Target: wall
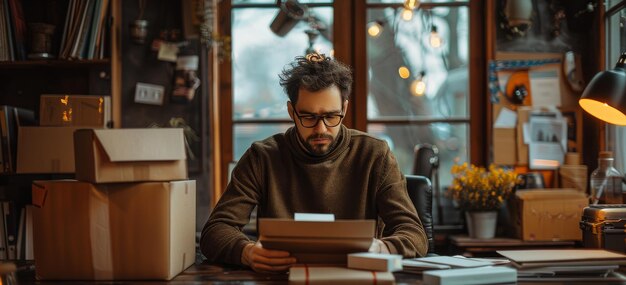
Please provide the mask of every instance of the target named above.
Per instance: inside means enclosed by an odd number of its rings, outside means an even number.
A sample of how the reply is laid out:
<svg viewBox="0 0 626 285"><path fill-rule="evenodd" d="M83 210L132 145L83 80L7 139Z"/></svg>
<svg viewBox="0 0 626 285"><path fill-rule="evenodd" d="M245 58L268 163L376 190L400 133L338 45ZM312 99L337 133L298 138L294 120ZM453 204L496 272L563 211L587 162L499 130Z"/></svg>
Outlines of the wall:
<svg viewBox="0 0 626 285"><path fill-rule="evenodd" d="M161 30L168 30L177 29L182 32L182 1L151 1L122 1L122 8L123 14L121 35L122 51L122 128L141 128L156 124L160 126L167 126L171 118L183 118L201 139L196 142L188 140L191 149L197 158L193 159L188 158L188 163L190 179L195 179L197 183L197 228L199 231L208 217L210 201L209 185L210 181L207 120L208 122L208 90L206 82L202 82L193 99L189 102L173 102L171 96L176 63L158 60L156 51L151 48L152 40L158 38ZM135 87L137 82L160 85L165 87L165 98L162 106L134 103ZM135 43L131 40L129 26L131 22L138 18L140 10L139 2L145 2L144 10L142 19L148 20L146 43L142 44ZM181 48L179 55L201 55L201 59L206 59L206 49L202 47L197 40L190 40L187 46ZM205 72L207 63L200 60L200 73ZM179 39L183 42L184 38L181 32ZM206 73L198 77L207 78Z"/></svg>

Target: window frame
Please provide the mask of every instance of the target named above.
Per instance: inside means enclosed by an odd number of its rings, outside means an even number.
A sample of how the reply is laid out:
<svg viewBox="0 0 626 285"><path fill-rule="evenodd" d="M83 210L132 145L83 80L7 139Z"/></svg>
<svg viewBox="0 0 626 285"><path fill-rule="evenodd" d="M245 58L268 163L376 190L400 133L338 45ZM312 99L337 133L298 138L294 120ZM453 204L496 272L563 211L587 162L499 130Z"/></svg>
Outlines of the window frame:
<svg viewBox="0 0 626 285"><path fill-rule="evenodd" d="M354 83L349 106L343 122L347 127L366 131L368 123L403 124L427 124L433 122L441 122L448 123L458 121L457 119L447 119L425 120L415 119L407 120L367 119L367 74L366 39L367 9L379 6L386 7L390 4L369 3L365 0L344 1L333 2L334 23L333 28L333 38L334 54L337 59L353 67L354 75ZM469 45L470 62L469 73L469 113L469 142L470 149L469 158L471 163L482 165L487 161L486 150L489 144L487 122L488 101L486 95L486 46L488 46L485 27L491 20L485 17L487 4L482 1L470 1L460 4L454 1L421 3L421 9L436 6L467 6L469 10L470 24L469 30L471 39ZM213 108L211 113L212 129L213 181L212 185L213 193L213 204L217 203L228 181L228 166L232 162L234 153L233 131L234 127L232 104L232 62L228 59L220 62L213 67L215 81L212 102ZM237 7L276 7L276 4L238 4L233 6L230 0L218 2L217 28L221 36L231 37L231 10ZM272 124L290 122L291 120L278 119L238 120L238 123ZM308 4L313 7L321 4ZM214 48L213 53L217 53Z"/></svg>

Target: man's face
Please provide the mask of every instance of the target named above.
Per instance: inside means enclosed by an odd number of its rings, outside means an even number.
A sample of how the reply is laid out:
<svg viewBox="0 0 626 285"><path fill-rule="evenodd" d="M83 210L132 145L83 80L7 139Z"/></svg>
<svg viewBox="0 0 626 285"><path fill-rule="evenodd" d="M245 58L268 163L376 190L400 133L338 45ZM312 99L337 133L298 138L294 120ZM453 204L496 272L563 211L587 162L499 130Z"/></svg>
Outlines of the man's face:
<svg viewBox="0 0 626 285"><path fill-rule="evenodd" d="M316 155L323 155L328 153L331 149L340 129L341 121L335 126L330 127L326 124L332 125L334 120L339 115L344 115L347 109L348 101L342 102L340 90L334 85L330 87L316 92L308 91L300 88L297 104L293 105L289 102L287 103L290 117L294 120L299 135L308 151ZM327 119L315 121L320 116L325 116ZM308 128L304 126L313 126Z"/></svg>

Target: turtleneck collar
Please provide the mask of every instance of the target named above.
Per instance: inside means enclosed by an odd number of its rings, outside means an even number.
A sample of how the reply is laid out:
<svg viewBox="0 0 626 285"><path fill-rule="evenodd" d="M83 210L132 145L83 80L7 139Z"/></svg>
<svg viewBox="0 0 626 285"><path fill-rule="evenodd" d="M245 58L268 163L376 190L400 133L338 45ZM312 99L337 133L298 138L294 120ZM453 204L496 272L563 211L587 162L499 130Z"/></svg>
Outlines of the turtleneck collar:
<svg viewBox="0 0 626 285"><path fill-rule="evenodd" d="M295 126L290 128L285 132L285 136L287 139L289 147L292 153L300 159L306 162L313 163L317 163L335 159L338 156L345 150L347 149L350 139L350 133L347 128L343 125L341 125L340 130L335 140L334 145L329 153L321 156L311 154L306 150L300 137Z"/></svg>

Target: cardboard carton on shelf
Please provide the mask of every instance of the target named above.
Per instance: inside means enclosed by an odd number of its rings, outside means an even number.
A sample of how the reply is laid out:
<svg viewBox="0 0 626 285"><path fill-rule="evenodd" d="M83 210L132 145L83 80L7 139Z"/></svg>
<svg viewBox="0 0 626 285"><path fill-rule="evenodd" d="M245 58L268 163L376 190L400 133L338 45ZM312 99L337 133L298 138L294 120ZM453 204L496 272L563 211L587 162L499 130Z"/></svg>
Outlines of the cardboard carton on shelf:
<svg viewBox="0 0 626 285"><path fill-rule="evenodd" d="M517 191L514 198L509 206L511 213L513 224L513 231L517 237L525 241L549 241L582 240L582 234L579 227L583 209L588 205L588 200L585 194L573 189L529 189L521 191Z"/></svg>
<svg viewBox="0 0 626 285"><path fill-rule="evenodd" d="M109 126L111 121L111 100L110 96L94 95L77 95L55 94L45 94L40 96L40 126L67 126L86 127L105 128Z"/></svg>
<svg viewBox="0 0 626 285"><path fill-rule="evenodd" d="M17 163L16 172L19 173L74 173L75 169L73 134L77 127L20 127L18 133Z"/></svg>
<svg viewBox="0 0 626 285"><path fill-rule="evenodd" d="M74 137L74 148L77 180L96 183L155 181L170 181L187 179L187 168L184 137L182 128L147 128L145 129L82 129L75 132Z"/></svg>
<svg viewBox="0 0 626 285"><path fill-rule="evenodd" d="M190 266L195 262L195 238L196 196L195 181L98 184L69 180L57 180L55 181L35 181L32 187L34 208L33 213L33 239L36 274L38 279L49 280L169 280Z"/></svg>

